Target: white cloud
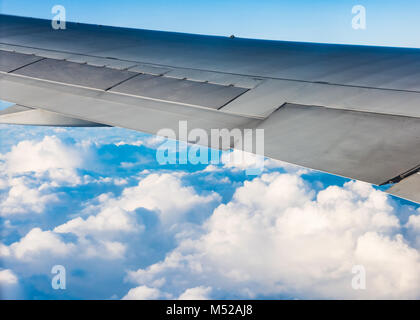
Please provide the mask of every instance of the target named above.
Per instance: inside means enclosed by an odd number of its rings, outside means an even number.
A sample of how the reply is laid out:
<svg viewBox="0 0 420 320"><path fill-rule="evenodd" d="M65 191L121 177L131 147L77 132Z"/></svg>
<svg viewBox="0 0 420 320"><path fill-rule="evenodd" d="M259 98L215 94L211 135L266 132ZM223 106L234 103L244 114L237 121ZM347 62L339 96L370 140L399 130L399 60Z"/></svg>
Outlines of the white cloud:
<svg viewBox="0 0 420 320"><path fill-rule="evenodd" d="M216 193L205 196L198 195L192 186L183 186L180 174L167 174L169 173L157 174L153 173L141 180L137 186L124 189L121 196L115 199L110 199L104 202L103 206L108 208L113 207L120 208L127 211L133 211L139 208L144 208L153 211L157 211L162 222L168 224L176 222L185 214L190 210L198 206L202 206L220 200L220 196Z"/></svg>
<svg viewBox="0 0 420 320"><path fill-rule="evenodd" d="M145 208L156 212L163 223L172 224L180 221L181 216L192 209L220 199L218 195L214 193L207 196L198 196L192 187L182 185L181 178L182 174L151 174L141 180L137 186L125 188L120 196L115 198L112 194L103 194L97 198L100 204L89 207L87 211L99 211L99 213L86 218L78 217L54 228L54 233L72 233L78 236L78 250L81 255L87 257L101 257L107 259L123 258L127 248L123 243L110 240L114 238L120 238L130 233L137 233L144 230L144 226L137 223L137 214L135 210L139 208Z"/></svg>
<svg viewBox="0 0 420 320"><path fill-rule="evenodd" d="M76 218L56 227L53 231L57 233L72 233L78 236L77 246L79 255L85 258L120 259L124 258L127 248L125 244L121 242L111 240L112 238L119 237L128 233L136 233L143 230L144 226L137 224L134 212L128 212L117 207L106 207L101 210L99 214L89 216L86 220L80 217Z"/></svg>
<svg viewBox="0 0 420 320"><path fill-rule="evenodd" d="M211 287L205 287L201 286L199 287L191 288L186 290L185 292L180 295L178 299L181 300L210 300L209 295L212 289Z"/></svg>
<svg viewBox="0 0 420 320"><path fill-rule="evenodd" d="M60 139L54 136L45 136L42 141L30 140L22 141L12 147L11 151L0 156L0 189L4 190L2 199L0 199L0 215L20 214L29 213L39 213L43 212L48 204L58 200L58 196L53 194L51 189L62 185L76 185L80 184L84 181L77 172L77 168L84 168L93 156L89 144L83 143L75 145L63 143Z"/></svg>
<svg viewBox="0 0 420 320"><path fill-rule="evenodd" d="M125 188L120 197L115 197L111 194L103 194L97 198L100 204L89 207L87 211L99 211L98 215L92 215L87 218L77 217L55 228L53 232L60 233L72 233L78 236L79 242L84 241L86 248L91 247L88 255L92 255L95 251L100 252L104 252L104 244L100 244L100 240L108 239L120 236L129 233L140 232L144 230L144 226L137 223L137 213L134 211L139 208L144 208L156 212L164 224L171 225L180 221L184 214L193 209L210 203L220 199L219 195L215 193L205 196L198 195L192 187L182 185L181 178L182 174L163 174L151 174L141 180L137 186ZM93 237L96 241L87 243ZM96 247L99 243L100 247Z"/></svg>
<svg viewBox="0 0 420 320"><path fill-rule="evenodd" d="M26 173L33 173L39 178L43 177L46 175L56 184L80 184L81 180L76 171L79 168L84 168L89 160L93 155L90 151L90 145L85 143L78 145L65 144L60 139L55 136L45 136L42 141L28 140L22 141L12 148L11 151L3 156L3 171L9 175L14 175Z"/></svg>
<svg viewBox="0 0 420 320"><path fill-rule="evenodd" d="M156 211L163 223L176 223L189 210L198 206L205 205L220 198L214 193L207 196L199 196L191 186L182 186L181 179L182 174L151 174L141 180L137 186L124 189L120 197L115 198L110 194L103 194L97 198L100 204L89 207L89 212L99 210L98 215L92 215L86 218L78 217L56 227L53 231L59 234L72 233L78 236L77 246L80 256L91 258L96 257L107 259L120 259L124 257L127 247L123 242L111 241L112 238L121 237L129 233L137 233L144 230L144 226L137 223L135 210L141 208Z"/></svg>
<svg viewBox="0 0 420 320"><path fill-rule="evenodd" d="M153 136L147 137L143 137L143 138L139 140L139 139L124 141L120 141L114 144L117 146L123 146L127 145L136 146L145 146L149 148L155 148L165 141L166 139L162 137L151 135Z"/></svg>
<svg viewBox="0 0 420 320"><path fill-rule="evenodd" d="M100 213L95 216L89 216L86 220L80 217L71 220L55 228L53 232L62 233L73 233L79 236L93 235L102 236L109 236L119 232L135 232L141 230L135 220L134 213L127 212L117 207L105 207Z"/></svg>
<svg viewBox="0 0 420 320"><path fill-rule="evenodd" d="M266 159L262 156L247 152L236 149L232 151L222 152L220 161L224 166L226 168L230 168L238 170L244 170L255 167L263 164L265 167Z"/></svg>
<svg viewBox="0 0 420 320"><path fill-rule="evenodd" d="M123 300L153 300L158 299L161 295L159 290L154 288L150 288L146 286L141 286L134 288L129 290L129 291L123 298Z"/></svg>
<svg viewBox="0 0 420 320"><path fill-rule="evenodd" d="M8 187L8 183L7 179L3 177L4 178L0 177L0 190L5 189Z"/></svg>
<svg viewBox="0 0 420 320"><path fill-rule="evenodd" d="M205 231L195 240L186 238L164 260L145 269L129 272L127 278L141 285L147 285L158 279L165 278L167 287L179 287L180 283L185 289L200 286L211 287L236 295L253 298L262 295L282 295L308 298L420 298L420 256L418 251L407 243L400 234L402 228L386 195L361 182L350 182L341 187L330 187L318 193L316 198L298 175L271 173L257 178L238 189L230 203L219 206L204 227ZM367 289L358 291L351 289L352 267L361 264L367 269Z"/></svg>
<svg viewBox="0 0 420 320"><path fill-rule="evenodd" d="M37 188L31 188L27 186L27 179L23 178L10 179L9 185L10 187L4 200L0 202L0 215L3 216L13 214L23 214L31 212L42 213L47 205L49 203L58 201L58 197L53 194L44 194L42 191L42 186Z"/></svg>
<svg viewBox="0 0 420 320"><path fill-rule="evenodd" d="M18 279L16 275L9 269L3 269L5 270L0 270L0 285L12 285L17 283L18 281Z"/></svg>
<svg viewBox="0 0 420 320"><path fill-rule="evenodd" d="M128 279L134 282L137 287L130 290L124 299L155 299L169 297L183 299L206 299L210 297L253 297L282 295L309 298L420 298L420 235L420 215L411 216L406 225L402 227L385 195L365 183L351 182L342 187L332 187L315 194L300 176L305 171L293 166L285 170L291 174L267 174L257 178L238 189L230 202L219 206L205 224L189 230L190 225L182 223L185 228L173 238L177 246L163 261L129 273ZM38 228L33 229L19 241L9 246L0 244L0 257L7 257L7 262L30 262L32 271L36 261L47 261L58 256L74 259L78 263L84 258L83 267L89 264L88 259L123 259L133 248L127 239L145 228L136 221L136 209L143 208L156 212L163 223L171 226L178 222L187 222L186 213L200 211L201 205L211 208L220 201L220 196L215 193L204 195L198 193L194 187L184 185L182 174L155 173L145 170L137 186L126 188L119 196L104 194L87 206L80 217L72 219L50 231L43 231ZM21 212L43 212L50 202L57 201L57 196L49 194L50 188L61 184L86 182L87 178L79 176L76 169L86 167L85 146L66 144L53 136L50 141L29 142L29 154L35 153L36 165L23 164L23 148L13 150L8 154L0 156L0 170L8 175L0 176L0 212L9 214ZM352 265L364 265L367 272L367 291L355 291L351 289ZM129 181L123 179L90 177L92 183L124 185ZM55 153L65 154L70 149L68 162L54 163ZM73 243L65 243L63 233L74 233L78 239ZM284 163L270 163L265 159L265 168L284 167ZM203 172L226 171L222 168L210 165ZM125 261L104 261L110 268ZM37 185L31 177L39 178L42 184ZM11 159L18 159L16 165L9 166ZM40 164L44 156L46 160L45 166ZM94 212L91 216L82 215Z"/></svg>
<svg viewBox="0 0 420 320"><path fill-rule="evenodd" d="M220 160L224 167L237 171L238 170L244 170L256 168L261 168L263 171L269 169L277 168L281 168L290 173L295 173L301 175L310 171L309 169L298 166L281 161L265 157L251 153L236 149L228 152L223 152ZM215 169L210 167L209 170Z"/></svg>
<svg viewBox="0 0 420 320"><path fill-rule="evenodd" d="M9 257L11 255L9 247L5 245L2 243L0 243L0 257Z"/></svg>
<svg viewBox="0 0 420 320"><path fill-rule="evenodd" d="M360 264L365 266L367 274L367 278L368 294L375 295L374 290L385 295L387 298L396 299L401 298L402 293L404 297L418 299L420 296L420 252L409 246L404 239L402 235L397 235L394 237L383 236L373 232L368 232L358 239L354 255L354 259Z"/></svg>
<svg viewBox="0 0 420 320"><path fill-rule="evenodd" d="M81 257L86 258L98 258L108 260L120 259L124 258L127 249L126 245L122 243L117 241L113 241L99 240L98 241L83 239L79 239L78 246L78 250Z"/></svg>
<svg viewBox="0 0 420 320"><path fill-rule="evenodd" d="M135 146L140 146L144 145L144 141L140 140L135 140L137 141L126 142L128 141L121 141L114 144L119 147L120 146L130 145Z"/></svg>
<svg viewBox="0 0 420 320"><path fill-rule="evenodd" d="M66 256L70 254L74 249L75 245L71 243L66 243L61 240L59 236L55 234L51 231L43 231L39 228L34 228L23 237L19 241L14 243L9 246L10 251L16 259L25 261L34 259L39 257L44 254L56 256Z"/></svg>
<svg viewBox="0 0 420 320"><path fill-rule="evenodd" d="M122 186L128 184L128 183L127 179L126 179L118 178L120 179L115 179L114 178L113 183L118 186Z"/></svg>
<svg viewBox="0 0 420 320"><path fill-rule="evenodd" d="M207 167L200 172L219 172L223 170L223 169L217 166L211 164L207 166L205 166Z"/></svg>
<svg viewBox="0 0 420 320"><path fill-rule="evenodd" d="M107 260L120 259L124 258L127 248L125 244L117 241L107 240L108 237L112 237L112 233L119 229L117 225L112 229L110 225L105 226L105 229L101 229L101 224L94 221L92 228L87 228L87 225L90 220L81 220L80 224L78 219L69 221L70 223L59 226L53 231L43 231L39 228L34 228L18 241L8 246L1 244L0 249L1 256L6 257L12 257L23 262L42 261L42 257L68 257L88 259L99 258ZM77 242L72 242L66 243L61 240L59 233L67 233L72 232L78 235ZM110 221L105 222L105 224L115 222L121 227L124 223L120 223L115 215ZM81 226L79 231L78 226Z"/></svg>
<svg viewBox="0 0 420 320"><path fill-rule="evenodd" d="M420 208L419 210L419 214L417 215L411 215L409 218L407 225L407 227L419 232L420 232Z"/></svg>
<svg viewBox="0 0 420 320"><path fill-rule="evenodd" d="M7 168L8 172L16 173L31 172L43 172L51 169L68 168L77 168L82 166L83 158L78 151L74 148L61 142L61 140L54 136L46 136L41 142L31 141L23 141L14 146L10 152L5 155L5 159L7 163Z"/></svg>
<svg viewBox="0 0 420 320"><path fill-rule="evenodd" d="M406 226L408 228L408 232L410 236L413 240L417 249L420 250L420 209L417 210L419 214L410 216Z"/></svg>
<svg viewBox="0 0 420 320"><path fill-rule="evenodd" d="M168 140L164 138L164 137L152 135L147 139L145 140L145 144L150 148L155 148L164 142Z"/></svg>

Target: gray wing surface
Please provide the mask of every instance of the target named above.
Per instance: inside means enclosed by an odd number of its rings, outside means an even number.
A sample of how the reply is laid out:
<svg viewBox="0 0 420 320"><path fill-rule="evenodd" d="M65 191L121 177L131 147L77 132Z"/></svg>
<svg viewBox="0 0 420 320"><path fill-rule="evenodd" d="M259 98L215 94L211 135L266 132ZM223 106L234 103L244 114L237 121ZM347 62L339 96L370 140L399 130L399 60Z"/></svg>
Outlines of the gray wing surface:
<svg viewBox="0 0 420 320"><path fill-rule="evenodd" d="M265 129L265 156L314 169L368 182L378 185L393 184L390 193L420 203L418 171L420 167L420 49L373 47L270 41L196 35L68 23L66 30L53 30L50 21L44 20L0 15L0 99L12 102L19 106L0 114L0 123L73 126L116 126L156 134L161 128L171 128L177 131L179 121L187 120L189 129Z"/></svg>

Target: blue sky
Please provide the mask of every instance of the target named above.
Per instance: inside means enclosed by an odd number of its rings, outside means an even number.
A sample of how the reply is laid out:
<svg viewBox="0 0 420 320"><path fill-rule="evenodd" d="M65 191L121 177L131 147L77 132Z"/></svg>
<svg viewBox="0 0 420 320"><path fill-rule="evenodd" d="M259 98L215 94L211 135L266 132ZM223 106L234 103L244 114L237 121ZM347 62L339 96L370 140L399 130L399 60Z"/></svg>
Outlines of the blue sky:
<svg viewBox="0 0 420 320"><path fill-rule="evenodd" d="M0 125L0 294L2 298L41 299L119 299L216 298L420 298L420 206L387 195L370 185L266 159L265 171L259 176L246 176L243 166L235 167L225 163L217 165L159 165L156 160L156 148L163 142L150 135L118 128L65 129ZM72 1L59 2L66 7L68 20L111 25L200 33L286 40L420 47L419 39L413 31L418 24L416 15L420 5L411 1L185 1ZM50 9L57 1L15 1L1 0L1 13L50 18ZM366 5L368 28L364 32L351 29L351 7L356 4ZM64 265L67 273L67 290L54 290L51 286L51 268L55 265ZM367 273L367 290L358 291L351 288L353 265L364 265ZM11 105L2 101L0 109Z"/></svg>

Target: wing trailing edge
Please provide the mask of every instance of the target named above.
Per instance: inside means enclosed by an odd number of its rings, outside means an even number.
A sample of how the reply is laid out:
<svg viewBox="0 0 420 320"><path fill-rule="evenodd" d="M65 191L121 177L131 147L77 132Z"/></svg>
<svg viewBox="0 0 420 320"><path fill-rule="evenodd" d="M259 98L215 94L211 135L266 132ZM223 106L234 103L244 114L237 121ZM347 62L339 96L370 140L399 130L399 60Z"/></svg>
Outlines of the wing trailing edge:
<svg viewBox="0 0 420 320"><path fill-rule="evenodd" d="M32 125L37 126L71 127L99 127L106 126L101 124L89 121L74 118L62 115L61 114L45 110L31 108L19 105L14 105L6 109L0 111L0 124Z"/></svg>

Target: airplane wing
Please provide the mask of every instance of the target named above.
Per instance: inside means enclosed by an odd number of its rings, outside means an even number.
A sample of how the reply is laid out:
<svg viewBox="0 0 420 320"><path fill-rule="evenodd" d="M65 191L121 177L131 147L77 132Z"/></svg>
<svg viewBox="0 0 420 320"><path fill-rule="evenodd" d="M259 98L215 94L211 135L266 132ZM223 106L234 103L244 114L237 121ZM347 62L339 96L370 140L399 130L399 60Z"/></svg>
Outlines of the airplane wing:
<svg viewBox="0 0 420 320"><path fill-rule="evenodd" d="M67 23L65 30L55 30L50 26L52 21L0 15L0 99L12 102L17 105L0 113L0 123L71 126L116 126L154 134L163 128L172 128L177 132L179 121L188 121L188 128L217 129L265 129L265 155L272 158L378 185L393 184L390 193L420 203L420 49L375 47L269 41L163 32L72 23Z"/></svg>

